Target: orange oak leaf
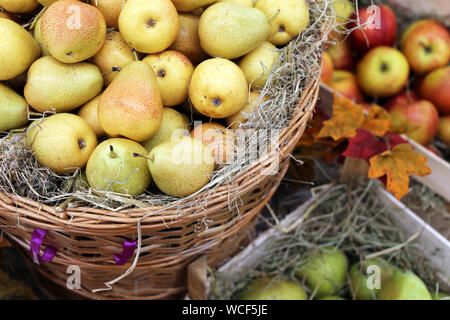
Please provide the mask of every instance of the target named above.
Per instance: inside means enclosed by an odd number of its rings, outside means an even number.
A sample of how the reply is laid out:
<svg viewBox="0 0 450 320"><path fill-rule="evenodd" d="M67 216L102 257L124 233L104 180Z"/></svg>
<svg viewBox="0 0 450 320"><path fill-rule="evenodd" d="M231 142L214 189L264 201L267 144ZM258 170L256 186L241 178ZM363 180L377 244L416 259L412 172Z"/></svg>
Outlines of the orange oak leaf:
<svg viewBox="0 0 450 320"><path fill-rule="evenodd" d="M392 130L391 118L388 112L383 108L377 105L371 105L370 109L368 109L368 113L365 117L363 124L362 123L362 128L367 130L371 132L377 136L384 136L388 132Z"/></svg>
<svg viewBox="0 0 450 320"><path fill-rule="evenodd" d="M357 129L361 127L364 121L364 114L362 106L356 104L344 97L337 97L335 94L333 108L333 116L328 120L323 122L323 127L317 136L319 138L331 137L335 141L345 138L353 138L357 133Z"/></svg>
<svg viewBox="0 0 450 320"><path fill-rule="evenodd" d="M387 189L394 194L397 199L401 199L409 190L409 178L412 173L421 176L429 175L431 171L426 162L427 158L413 151L411 145L407 143L403 143L398 145L392 149L370 158L370 166L368 176L370 178L379 178L385 175L387 176Z"/></svg>

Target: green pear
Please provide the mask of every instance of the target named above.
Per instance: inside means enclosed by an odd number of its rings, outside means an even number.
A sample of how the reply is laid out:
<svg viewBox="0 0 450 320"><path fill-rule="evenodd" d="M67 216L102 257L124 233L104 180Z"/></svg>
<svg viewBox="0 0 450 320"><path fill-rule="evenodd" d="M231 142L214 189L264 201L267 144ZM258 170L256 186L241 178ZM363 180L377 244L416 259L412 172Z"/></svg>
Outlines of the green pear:
<svg viewBox="0 0 450 320"><path fill-rule="evenodd" d="M321 300L347 300L343 298L338 296L327 296L320 299Z"/></svg>
<svg viewBox="0 0 450 320"><path fill-rule="evenodd" d="M386 282L378 296L379 300L432 300L431 296L425 284L418 276L413 273L408 271L404 272L399 270L395 272L391 278Z"/></svg>
<svg viewBox="0 0 450 320"><path fill-rule="evenodd" d="M436 292L438 293L431 293L432 299L435 300L450 300L450 293L440 292Z"/></svg>
<svg viewBox="0 0 450 320"><path fill-rule="evenodd" d="M196 192L209 182L215 166L211 149L205 145L200 141L189 136L178 136L164 142L153 148L148 157L148 163L153 180L160 190L166 194L176 197L186 197Z"/></svg>
<svg viewBox="0 0 450 320"><path fill-rule="evenodd" d="M348 263L347 257L341 250L334 248L324 248L320 250L309 250L306 255L307 259L307 263L296 271L296 276L301 280L305 279L308 286L312 292L316 291L316 297L319 298L331 295L337 292L346 282Z"/></svg>
<svg viewBox="0 0 450 320"><path fill-rule="evenodd" d="M34 61L40 57L41 50L37 42L22 26L11 20L0 17L0 80L9 80L14 78L25 72Z"/></svg>
<svg viewBox="0 0 450 320"><path fill-rule="evenodd" d="M282 279L274 281L272 277L261 277L263 278L258 278L249 283L243 290L240 295L240 300L307 300L307 295L301 286L295 282L287 279Z"/></svg>
<svg viewBox="0 0 450 320"><path fill-rule="evenodd" d="M91 100L100 92L103 86L103 78L97 66L93 64L84 62L69 65L61 62L51 56L47 56L39 59L32 64L28 72L28 79L24 91L25 98L28 104L34 109L41 112L55 110L57 113L71 111Z"/></svg>
<svg viewBox="0 0 450 320"><path fill-rule="evenodd" d="M228 59L234 59L243 56L256 48L266 41L270 35L270 28L267 17L259 10L238 4L225 2L220 2L211 6L201 15L199 23L199 35L202 48L210 55L214 57L220 57Z"/></svg>
<svg viewBox="0 0 450 320"><path fill-rule="evenodd" d="M97 145L97 138L94 132L83 118L73 114L65 113L59 113L43 119L34 121L29 127L26 134L26 145L32 149L35 157L41 166L47 167L56 173L65 174L73 173L80 168L84 168L89 158Z"/></svg>
<svg viewBox="0 0 450 320"><path fill-rule="evenodd" d="M134 61L122 69L113 81L107 88L102 95L98 108L98 117L101 126L109 136L114 137L123 136L138 142L146 141L155 135L159 128L162 120L163 108L162 98L159 91L155 73L147 63L140 61Z"/></svg>
<svg viewBox="0 0 450 320"><path fill-rule="evenodd" d="M161 143L171 138L172 134L185 135L189 135L190 129L190 122L189 118L185 115L171 108L163 107L163 112L161 124L158 131L153 137L146 141L142 143L148 153L155 147Z"/></svg>
<svg viewBox="0 0 450 320"><path fill-rule="evenodd" d="M141 154L147 151L138 143L128 139L118 138L114 138L105 141L98 145L92 154L87 164L86 170L86 174L89 185L95 190L106 191L131 195L139 195L144 193L151 183L151 176L146 159L134 156L134 154Z"/></svg>
<svg viewBox="0 0 450 320"><path fill-rule="evenodd" d="M23 97L22 97L14 91L5 85L0 82L0 131L6 131L23 127L28 121L28 107Z"/></svg>
<svg viewBox="0 0 450 320"><path fill-rule="evenodd" d="M393 274L396 270L396 267L391 264L380 258L374 258L360 263L356 263L351 267L349 272L351 284L351 289L356 298L360 300L371 300L376 298L379 293L386 282L391 278ZM367 286L372 274L371 272L369 276L367 273L369 266L374 266L379 268L380 284L380 289L371 289ZM377 276L375 271L372 276Z"/></svg>
<svg viewBox="0 0 450 320"><path fill-rule="evenodd" d="M60 61L66 63L75 63L83 61L90 58L96 54L102 47L106 37L106 22L101 12L95 7L77 0L56 1L46 9L42 17L40 25L40 31L42 36L43 42L53 56Z"/></svg>

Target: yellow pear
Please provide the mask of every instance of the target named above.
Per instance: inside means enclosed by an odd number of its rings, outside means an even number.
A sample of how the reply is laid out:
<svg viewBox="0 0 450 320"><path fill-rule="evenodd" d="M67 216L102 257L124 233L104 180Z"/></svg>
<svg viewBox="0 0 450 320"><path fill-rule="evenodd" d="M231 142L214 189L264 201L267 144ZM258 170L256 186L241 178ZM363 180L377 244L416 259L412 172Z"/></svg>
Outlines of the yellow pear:
<svg viewBox="0 0 450 320"><path fill-rule="evenodd" d="M157 77L157 81L162 100L164 105L169 107L181 104L188 97L188 87L194 68L189 59L181 53L173 50L168 50L158 54L149 55L142 60L151 66Z"/></svg>
<svg viewBox="0 0 450 320"><path fill-rule="evenodd" d="M118 19L123 6L127 0L90 0L89 3L94 6L98 8L103 15L105 19L108 28L117 27L118 25Z"/></svg>
<svg viewBox="0 0 450 320"><path fill-rule="evenodd" d="M208 117L217 118L226 118L238 112L244 107L247 102L248 96L248 85L243 71L234 63L229 60L220 58L214 58L206 60L196 67L192 76L189 91L189 98L194 107L202 114Z"/></svg>
<svg viewBox="0 0 450 320"><path fill-rule="evenodd" d="M101 90L103 86L103 78L97 66L90 63L82 62L75 64L65 64L57 60L51 56L47 56L39 59L33 63L28 72L28 79L24 91L25 98L28 104L36 110L41 112L55 110L57 113L70 111L84 104L95 97Z"/></svg>
<svg viewBox="0 0 450 320"><path fill-rule="evenodd" d="M261 45L270 35L270 28L268 20L264 14L259 10L233 3L221 2L209 7L202 15L199 22L199 35L202 48L210 55L214 57L220 57L228 59L234 59L244 55Z"/></svg>
<svg viewBox="0 0 450 320"><path fill-rule="evenodd" d="M218 1L216 0L172 0L173 3L178 11L183 12L190 12L200 8L214 3Z"/></svg>
<svg viewBox="0 0 450 320"><path fill-rule="evenodd" d="M133 156L136 154L141 154L147 152L140 144L128 139L118 138L113 138L105 141L98 145L88 161L86 168L86 177L91 188L102 191L110 191L118 193L133 195L139 195L145 192L151 182L151 176L146 159Z"/></svg>
<svg viewBox="0 0 450 320"><path fill-rule="evenodd" d="M36 20L35 28L33 29L33 33L34 37L38 43L41 48L42 56L47 56L51 55L47 47L43 42L40 26L41 26L42 17L41 17Z"/></svg>
<svg viewBox="0 0 450 320"><path fill-rule="evenodd" d="M343 23L348 22L351 16L355 11L354 5L348 0L339 0L341 1L336 1L332 2L333 8L334 6L334 11L336 15L336 19L338 23Z"/></svg>
<svg viewBox="0 0 450 320"><path fill-rule="evenodd" d="M114 71L122 68L134 61L135 59L132 49L123 39L119 31L111 31L107 33L105 42L100 50L91 60L94 64L98 66L104 75L105 85L108 86L114 79L118 75L119 71Z"/></svg>
<svg viewBox="0 0 450 320"><path fill-rule="evenodd" d="M48 7L42 17L40 29L43 41L52 55L61 62L68 63L76 63L92 57L100 50L105 40L106 34L106 25L105 20L102 14L97 8L82 2L74 0L66 0L62 1L58 1Z"/></svg>
<svg viewBox="0 0 450 320"><path fill-rule="evenodd" d="M150 138L158 131L162 118L163 106L157 83L155 74L149 65L141 61L135 61L123 68L119 74L103 93L98 108L98 115L101 126L109 136L114 137L123 136L138 142L146 141Z"/></svg>
<svg viewBox="0 0 450 320"><path fill-rule="evenodd" d="M230 128L235 130L239 128L240 124L247 122L253 112L261 105L266 101L267 101L267 97L261 97L261 93L256 91L251 91L248 98L248 102L242 110L226 119L226 123Z"/></svg>
<svg viewBox="0 0 450 320"><path fill-rule="evenodd" d="M149 153L154 147L167 140L171 139L172 135L188 135L190 130L190 119L185 115L171 108L163 108L163 112L161 124L158 131L153 137L146 141L142 143L142 144Z"/></svg>
<svg viewBox="0 0 450 320"><path fill-rule="evenodd" d="M26 71L33 62L38 59L41 53L41 50L37 42L23 27L10 19L0 18L0 80L7 80L12 79Z"/></svg>
<svg viewBox="0 0 450 320"><path fill-rule="evenodd" d="M215 164L220 165L226 164L232 162L235 156L235 152L234 148L235 144L235 136L233 131L226 129L226 127L218 123L212 122L199 125L191 132L191 137L192 137L201 141L207 146L211 149L213 157L215 158Z"/></svg>
<svg viewBox="0 0 450 320"><path fill-rule="evenodd" d="M66 174L75 172L77 168L84 168L91 154L94 150L97 144L97 138L94 132L85 120L76 115L67 113L62 113L53 115L43 120L37 120L32 123L28 129L26 136L26 143L33 151L35 157L41 166L47 167L53 171L60 174Z"/></svg>
<svg viewBox="0 0 450 320"><path fill-rule="evenodd" d="M39 3L35 0L0 0L0 6L4 8L6 10L13 13L27 13L32 11L38 7Z"/></svg>
<svg viewBox="0 0 450 320"><path fill-rule="evenodd" d="M28 121L28 107L25 101L21 96L11 89L4 84L0 83L0 131L7 131L9 130L23 127Z"/></svg>
<svg viewBox="0 0 450 320"><path fill-rule="evenodd" d="M148 164L153 180L159 189L166 194L176 197L186 197L196 192L208 183L214 170L214 159L210 148L205 145L200 141L189 136L181 136L166 141L152 149L148 157Z"/></svg>
<svg viewBox="0 0 450 320"><path fill-rule="evenodd" d="M269 42L264 42L263 44L249 53L240 60L239 66L242 70L246 76L247 81L250 85L253 90L258 90L263 89L267 81L273 66L276 62L280 54L276 47Z"/></svg>
<svg viewBox="0 0 450 320"><path fill-rule="evenodd" d="M179 32L175 40L170 47L170 49L175 50L181 52L188 57L193 64L197 64L206 59L207 55L202 48L200 44L200 39L198 33L199 21L199 17L192 14L184 13L179 14L180 25Z"/></svg>
<svg viewBox="0 0 450 320"><path fill-rule="evenodd" d="M229 2L238 4L250 7L254 7L253 0L220 0L217 2Z"/></svg>
<svg viewBox="0 0 450 320"><path fill-rule="evenodd" d="M37 0L39 3L46 7L50 6L52 4L57 1L61 1L59 0Z"/></svg>
<svg viewBox="0 0 450 320"><path fill-rule="evenodd" d="M299 35L302 31L306 29L309 23L309 9L306 0L258 0L254 8L261 10L268 18L273 17L270 21L271 35L268 41L276 45L284 45ZM278 14L276 14L277 10L280 10Z"/></svg>
<svg viewBox="0 0 450 320"><path fill-rule="evenodd" d="M101 94L99 94L93 99L81 107L77 114L85 120L94 131L97 136L97 137L101 137L106 136L106 133L100 125L98 118L98 107L101 96Z"/></svg>
<svg viewBox="0 0 450 320"><path fill-rule="evenodd" d="M135 48L137 51L145 53L156 53L161 52L168 48L174 41L177 36L179 29L179 19L176 9L170 0L155 0L151 1L143 0L128 0L122 10L119 17L119 29L123 37L131 47Z"/></svg>

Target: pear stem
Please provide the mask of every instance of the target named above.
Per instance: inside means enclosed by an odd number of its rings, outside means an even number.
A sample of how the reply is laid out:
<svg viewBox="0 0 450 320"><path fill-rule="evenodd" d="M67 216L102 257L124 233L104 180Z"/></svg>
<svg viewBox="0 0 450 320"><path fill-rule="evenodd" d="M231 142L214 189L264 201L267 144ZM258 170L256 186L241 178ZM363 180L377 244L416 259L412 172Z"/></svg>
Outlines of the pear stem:
<svg viewBox="0 0 450 320"><path fill-rule="evenodd" d="M29 111L28 114L32 116L42 117L43 115L43 113Z"/></svg>
<svg viewBox="0 0 450 320"><path fill-rule="evenodd" d="M34 17L30 27L30 30L33 30L34 29L38 19L41 17L46 9L46 7L45 7Z"/></svg>
<svg viewBox="0 0 450 320"><path fill-rule="evenodd" d="M121 68L119 67L112 67L112 69L108 71L102 73L102 76L105 76L113 72L117 72L115 71L120 72L121 70Z"/></svg>
<svg viewBox="0 0 450 320"><path fill-rule="evenodd" d="M154 157L152 156L148 156L136 153L133 153L133 156L136 157L142 157L151 161L154 161Z"/></svg>
<svg viewBox="0 0 450 320"><path fill-rule="evenodd" d="M13 134L18 133L25 133L26 131L26 129L11 129L13 130L9 130L9 133Z"/></svg>
<svg viewBox="0 0 450 320"><path fill-rule="evenodd" d="M267 19L269 22L275 18L281 11L280 9L277 9L275 13L274 11L274 14Z"/></svg>
<svg viewBox="0 0 450 320"><path fill-rule="evenodd" d="M110 145L110 157L113 158L117 158L117 155L114 151L114 149L112 145Z"/></svg>
<svg viewBox="0 0 450 320"><path fill-rule="evenodd" d="M134 56L136 61L139 61L139 58L135 49L133 48L132 47L132 52Z"/></svg>

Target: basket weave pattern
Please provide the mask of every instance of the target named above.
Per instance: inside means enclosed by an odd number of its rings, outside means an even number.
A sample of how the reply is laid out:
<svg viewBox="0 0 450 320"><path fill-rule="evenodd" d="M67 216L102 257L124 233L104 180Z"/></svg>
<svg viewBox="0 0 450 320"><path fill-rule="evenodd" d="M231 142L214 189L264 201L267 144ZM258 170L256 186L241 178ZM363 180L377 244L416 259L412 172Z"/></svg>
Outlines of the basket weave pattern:
<svg viewBox="0 0 450 320"><path fill-rule="evenodd" d="M290 154L304 131L308 122L312 116L319 90L319 79L315 79L305 89L287 128L280 133L279 142L279 152L275 152L255 162L250 169L237 176L231 185L221 185L205 204L196 204L195 199L181 200L190 202L180 215L180 210L159 206L125 210L116 212L86 207L67 208L61 213L54 208L13 194L0 193L0 228L23 248L31 261L31 255L28 249L33 229L38 228L48 230L44 245L51 244L57 248L57 253L52 262L41 262L36 268L38 272L57 284L65 287L68 276L66 272L68 265L78 265L81 270L81 289L73 291L87 298L100 299L158 299L182 297L186 290L186 266L201 255L207 255L209 267L217 267L242 247L254 225L259 213L275 191L287 170L290 160ZM105 288L104 283L110 281L126 272L133 262L134 256L123 266L116 265L112 254L122 252L124 238L137 239L137 219L148 215L154 213L141 221L142 246L137 264L133 272L115 284L111 290L92 294L92 289ZM229 209L230 197L239 197L239 211ZM280 168L278 175L266 175L275 165Z"/></svg>

